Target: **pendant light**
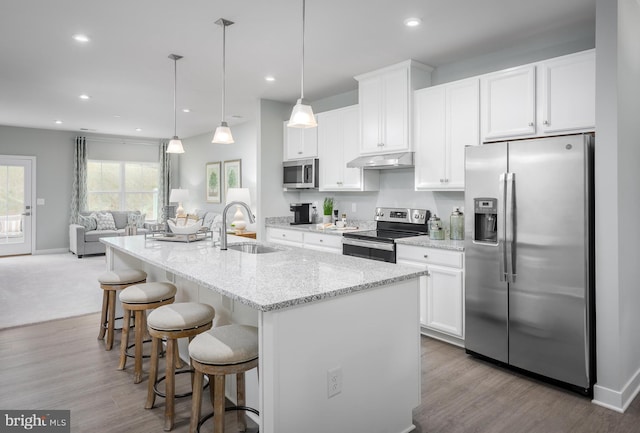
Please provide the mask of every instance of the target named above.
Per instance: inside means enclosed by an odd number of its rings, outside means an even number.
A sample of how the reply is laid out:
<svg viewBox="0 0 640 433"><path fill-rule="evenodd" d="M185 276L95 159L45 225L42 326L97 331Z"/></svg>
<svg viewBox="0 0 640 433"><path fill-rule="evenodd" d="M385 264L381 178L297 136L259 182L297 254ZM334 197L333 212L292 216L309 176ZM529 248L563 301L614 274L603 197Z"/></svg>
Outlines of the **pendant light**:
<svg viewBox="0 0 640 433"><path fill-rule="evenodd" d="M314 116L312 108L304 99L304 47L305 25L305 0L302 0L302 40L301 85L301 96L294 107L289 121L287 125L288 127L307 128L317 127L317 123Z"/></svg>
<svg viewBox="0 0 640 433"><path fill-rule="evenodd" d="M235 23L220 17L215 23L223 27L222 62L222 119L220 125L216 129L211 143L224 144L232 144L234 141L231 131L225 119L225 95L226 73L225 55L226 53L226 27Z"/></svg>
<svg viewBox="0 0 640 433"><path fill-rule="evenodd" d="M176 95L177 93L177 60L178 60L184 57L176 54L172 54L167 56L174 61L174 126L174 136L170 141L167 148L166 153L175 153L180 154L184 153L184 149L181 140L178 138L177 133Z"/></svg>

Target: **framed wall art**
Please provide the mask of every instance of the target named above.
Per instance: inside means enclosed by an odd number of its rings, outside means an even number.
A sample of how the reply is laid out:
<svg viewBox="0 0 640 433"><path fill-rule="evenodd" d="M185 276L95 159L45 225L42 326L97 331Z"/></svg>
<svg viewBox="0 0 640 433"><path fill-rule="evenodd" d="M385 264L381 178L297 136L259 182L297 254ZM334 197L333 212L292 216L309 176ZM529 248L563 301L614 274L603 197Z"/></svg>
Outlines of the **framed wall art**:
<svg viewBox="0 0 640 433"><path fill-rule="evenodd" d="M221 194L222 190L221 185L222 181L221 172L221 162L220 161L216 162L210 162L206 164L206 202L211 203L222 203L222 196Z"/></svg>
<svg viewBox="0 0 640 433"><path fill-rule="evenodd" d="M232 160L224 161L224 183L225 197L228 188L241 188L242 186L241 164L241 160L240 159L236 160Z"/></svg>

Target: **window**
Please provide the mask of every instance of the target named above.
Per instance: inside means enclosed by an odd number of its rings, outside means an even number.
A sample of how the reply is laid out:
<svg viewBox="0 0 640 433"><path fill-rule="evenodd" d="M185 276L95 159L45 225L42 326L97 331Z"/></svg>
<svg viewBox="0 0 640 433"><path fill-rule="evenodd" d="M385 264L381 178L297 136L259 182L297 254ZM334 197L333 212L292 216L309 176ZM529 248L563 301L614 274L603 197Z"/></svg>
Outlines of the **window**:
<svg viewBox="0 0 640 433"><path fill-rule="evenodd" d="M159 164L146 162L106 161L89 160L87 167L87 187L88 193L87 200L88 210L137 210L146 215L146 220L154 220L158 218L157 206L159 171Z"/></svg>

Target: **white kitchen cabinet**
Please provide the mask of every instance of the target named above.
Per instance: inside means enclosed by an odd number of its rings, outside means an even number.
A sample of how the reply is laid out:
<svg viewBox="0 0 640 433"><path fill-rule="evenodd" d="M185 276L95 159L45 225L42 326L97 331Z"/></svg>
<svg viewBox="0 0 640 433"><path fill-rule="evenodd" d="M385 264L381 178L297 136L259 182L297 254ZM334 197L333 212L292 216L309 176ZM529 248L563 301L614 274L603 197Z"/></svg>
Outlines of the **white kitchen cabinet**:
<svg viewBox="0 0 640 433"><path fill-rule="evenodd" d="M482 140L486 141L592 131L595 130L595 50L589 50L481 76L481 116Z"/></svg>
<svg viewBox="0 0 640 433"><path fill-rule="evenodd" d="M360 154L372 154L411 150L411 120L412 96L413 90L428 86L430 82L431 67L411 60L355 77L359 84L360 128Z"/></svg>
<svg viewBox="0 0 640 433"><path fill-rule="evenodd" d="M555 134L569 131L574 132L582 130L587 131L595 129L595 50L587 51L541 62L538 68L538 90L540 129L543 134Z"/></svg>
<svg viewBox="0 0 640 433"><path fill-rule="evenodd" d="M479 78L473 78L418 90L414 93L414 134L415 162L415 190L464 190L464 162L466 146L476 146L480 144L479 113L480 109Z"/></svg>
<svg viewBox="0 0 640 433"><path fill-rule="evenodd" d="M334 253L338 254L342 254L342 236L317 233L304 233L304 248Z"/></svg>
<svg viewBox="0 0 640 433"><path fill-rule="evenodd" d="M317 157L318 153L318 135L317 128L291 128L287 127L288 121L283 121L283 133L284 141L283 154L284 160L292 160Z"/></svg>
<svg viewBox="0 0 640 433"><path fill-rule="evenodd" d="M420 278L420 320L424 334L461 346L464 345L464 252L400 244L397 247L397 263L427 269L428 275Z"/></svg>
<svg viewBox="0 0 640 433"><path fill-rule="evenodd" d="M284 245L302 247L304 242L303 237L303 232L300 231L283 229L271 227L267 227L266 231L266 235L267 241Z"/></svg>
<svg viewBox="0 0 640 433"><path fill-rule="evenodd" d="M347 168L346 164L359 156L359 107L356 105L317 114L318 128L318 154L320 161L319 191L373 191L379 189L379 172L375 170L365 170L358 168Z"/></svg>

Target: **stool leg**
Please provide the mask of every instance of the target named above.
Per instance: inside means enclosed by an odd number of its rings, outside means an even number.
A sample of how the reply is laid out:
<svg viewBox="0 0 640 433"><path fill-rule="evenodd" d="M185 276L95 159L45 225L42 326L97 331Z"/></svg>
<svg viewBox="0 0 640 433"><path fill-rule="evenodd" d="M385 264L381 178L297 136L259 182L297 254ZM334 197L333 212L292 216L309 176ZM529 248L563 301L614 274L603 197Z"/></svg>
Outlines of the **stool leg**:
<svg viewBox="0 0 640 433"><path fill-rule="evenodd" d="M169 431L173 428L174 420L175 381L175 357L177 344L177 340L173 338L167 338L167 348L166 371L165 382L166 386L165 391L166 396L165 399L165 421L164 430Z"/></svg>
<svg viewBox="0 0 640 433"><path fill-rule="evenodd" d="M120 357L118 370L124 370L126 365L126 361L127 357L126 354L129 338L130 324L130 320L131 310L130 310L123 306L124 308L122 333L121 338ZM135 331L137 334L137 329Z"/></svg>
<svg viewBox="0 0 640 433"><path fill-rule="evenodd" d="M144 332L143 327L143 321L142 316L146 313L142 310L135 310L135 354L134 383L136 384L142 382L142 367L143 345L143 336Z"/></svg>
<svg viewBox="0 0 640 433"><path fill-rule="evenodd" d="M106 329L105 327L107 323L107 317L108 301L109 291L103 289L103 297L101 314L100 329L98 339L100 340L104 339Z"/></svg>
<svg viewBox="0 0 640 433"><path fill-rule="evenodd" d="M237 393L237 406L246 406L245 395L245 373L236 373L236 377L237 385L236 383ZM246 432L246 422L245 415L244 411L237 411L237 416L238 430L242 432Z"/></svg>
<svg viewBox="0 0 640 433"><path fill-rule="evenodd" d="M106 350L110 351L113 346L114 337L115 319L115 304L116 290L109 290L108 320L107 337Z"/></svg>
<svg viewBox="0 0 640 433"><path fill-rule="evenodd" d="M145 406L146 409L150 409L154 407L155 399L156 395L153 388L157 380L158 372L158 357L160 346L161 339L156 337L152 337L152 342L149 377L148 382L148 391L147 400Z"/></svg>
<svg viewBox="0 0 640 433"><path fill-rule="evenodd" d="M214 433L224 433L225 409L225 375L214 375L214 387L215 385L213 408L214 406Z"/></svg>
<svg viewBox="0 0 640 433"><path fill-rule="evenodd" d="M203 373L197 370L196 370L194 374L193 383L192 406L190 426L189 433L196 433L200 417L201 409L202 394L203 380Z"/></svg>

